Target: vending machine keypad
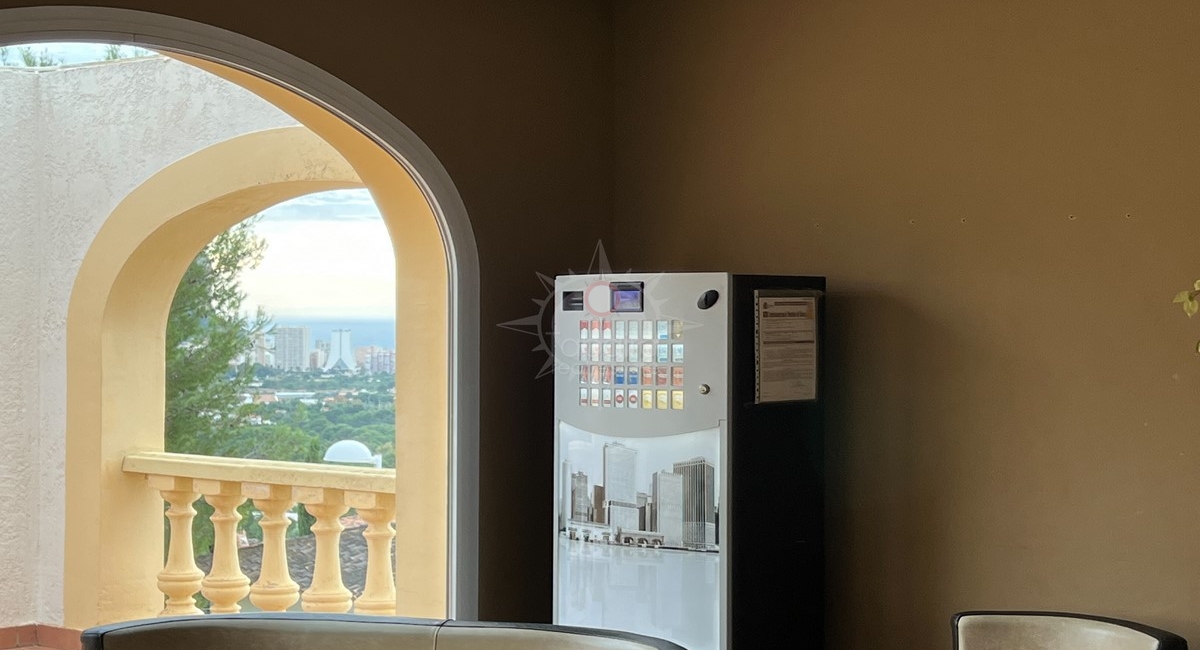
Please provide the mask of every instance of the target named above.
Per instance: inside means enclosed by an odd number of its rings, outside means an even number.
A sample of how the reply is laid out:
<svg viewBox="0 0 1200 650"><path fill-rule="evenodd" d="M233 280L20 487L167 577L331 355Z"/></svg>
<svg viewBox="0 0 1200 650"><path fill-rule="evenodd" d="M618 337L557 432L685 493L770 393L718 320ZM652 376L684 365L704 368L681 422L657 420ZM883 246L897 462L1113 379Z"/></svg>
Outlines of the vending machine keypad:
<svg viewBox="0 0 1200 650"><path fill-rule="evenodd" d="M590 319L579 322L580 339L575 369L580 385L580 406L600 408L650 409L667 411L684 409L685 328L683 321L671 319L646 320L634 319Z"/></svg>

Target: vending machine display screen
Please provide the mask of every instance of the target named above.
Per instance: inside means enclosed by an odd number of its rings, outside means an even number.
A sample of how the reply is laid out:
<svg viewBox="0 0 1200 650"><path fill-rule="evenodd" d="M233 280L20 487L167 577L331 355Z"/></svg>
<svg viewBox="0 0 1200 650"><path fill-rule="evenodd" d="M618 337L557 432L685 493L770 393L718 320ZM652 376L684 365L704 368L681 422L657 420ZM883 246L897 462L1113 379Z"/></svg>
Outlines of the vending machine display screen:
<svg viewBox="0 0 1200 650"><path fill-rule="evenodd" d="M612 295L611 308L613 313L643 312L643 282L628 282L626 283L611 283L611 297Z"/></svg>

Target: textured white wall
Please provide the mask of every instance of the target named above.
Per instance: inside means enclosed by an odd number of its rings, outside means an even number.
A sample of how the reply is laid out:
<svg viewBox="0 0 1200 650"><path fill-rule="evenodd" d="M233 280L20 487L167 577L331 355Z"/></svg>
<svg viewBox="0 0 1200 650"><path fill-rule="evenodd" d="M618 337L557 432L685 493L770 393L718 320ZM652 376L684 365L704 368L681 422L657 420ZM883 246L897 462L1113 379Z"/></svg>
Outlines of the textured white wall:
<svg viewBox="0 0 1200 650"><path fill-rule="evenodd" d="M0 528L0 627L31 622L61 624L66 393L65 323L71 288L88 247L106 217L131 190L163 167L206 146L249 132L296 124L291 118L243 89L177 61L156 57L33 72L0 68L0 309L0 442L0 494L7 495L6 524Z"/></svg>
<svg viewBox="0 0 1200 650"><path fill-rule="evenodd" d="M35 243L41 203L37 194L26 190L35 186L40 172L38 74L5 73L0 89L0 153L4 162L0 175L0 445L0 494L5 495L6 525L0 527L0 575L12 577L0 581L0 625L25 622L33 617L40 576L35 573L40 501L38 491L39 412L38 327L40 308L36 291L40 276L38 247Z"/></svg>

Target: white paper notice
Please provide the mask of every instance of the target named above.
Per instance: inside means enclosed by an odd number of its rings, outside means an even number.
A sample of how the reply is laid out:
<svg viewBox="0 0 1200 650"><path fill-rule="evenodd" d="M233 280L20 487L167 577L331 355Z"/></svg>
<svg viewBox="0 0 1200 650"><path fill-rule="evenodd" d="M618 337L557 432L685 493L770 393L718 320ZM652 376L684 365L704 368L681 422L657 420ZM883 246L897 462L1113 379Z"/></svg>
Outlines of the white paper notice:
<svg viewBox="0 0 1200 650"><path fill-rule="evenodd" d="M756 403L805 400L816 400L817 377L816 298L811 296L756 295L756 342L757 382Z"/></svg>

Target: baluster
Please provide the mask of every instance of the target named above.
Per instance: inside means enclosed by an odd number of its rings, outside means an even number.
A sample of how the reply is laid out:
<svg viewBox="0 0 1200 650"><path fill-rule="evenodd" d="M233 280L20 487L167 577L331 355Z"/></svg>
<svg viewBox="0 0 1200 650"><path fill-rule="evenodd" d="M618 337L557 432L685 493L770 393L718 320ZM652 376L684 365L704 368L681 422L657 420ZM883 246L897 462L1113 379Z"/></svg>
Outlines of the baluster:
<svg viewBox="0 0 1200 650"><path fill-rule="evenodd" d="M303 611L341 613L348 612L352 605L352 593L343 585L340 562L340 535L344 527L338 518L349 509L344 505L342 490L298 487L293 489L293 495L317 520L312 529L316 539L313 576L311 586L301 594Z"/></svg>
<svg viewBox="0 0 1200 650"><path fill-rule="evenodd" d="M165 606L159 616L204 614L197 606L193 595L201 589L201 580L205 574L195 565L192 543L192 523L196 512L192 505L199 497L190 479L150 474L146 479L150 486L159 490L163 498L169 505L166 515L170 523L170 538L167 561L162 571L158 575L157 587L166 595Z"/></svg>
<svg viewBox="0 0 1200 650"><path fill-rule="evenodd" d="M196 487L214 509L211 519L214 530L214 544L210 574L203 579L201 592L211 603L210 613L238 613L241 609L239 602L249 594L250 581L240 568L237 538L237 523L242 519L236 509L245 499L240 493L240 484L236 482L197 480Z"/></svg>
<svg viewBox="0 0 1200 650"><path fill-rule="evenodd" d="M253 499L255 507L264 514L259 522L263 532L263 554L259 577L250 588L250 600L255 606L264 611L284 612L299 600L299 585L290 578L286 550L286 530L292 522L285 516L293 503L290 498L291 488L283 486L247 483L243 485L243 494Z"/></svg>
<svg viewBox="0 0 1200 650"><path fill-rule="evenodd" d="M367 562L366 579L363 593L355 602L354 608L356 613L379 615L395 615L396 603L396 592L393 574L391 547L395 532L391 524L395 514L395 501L394 494L352 492L347 494L347 504L356 509L359 515L368 525L364 534L367 544Z"/></svg>

